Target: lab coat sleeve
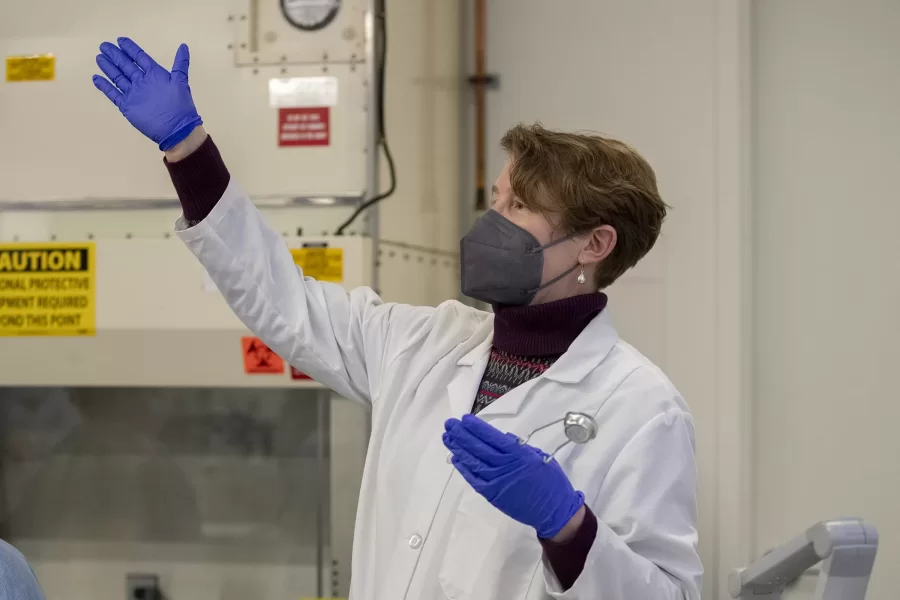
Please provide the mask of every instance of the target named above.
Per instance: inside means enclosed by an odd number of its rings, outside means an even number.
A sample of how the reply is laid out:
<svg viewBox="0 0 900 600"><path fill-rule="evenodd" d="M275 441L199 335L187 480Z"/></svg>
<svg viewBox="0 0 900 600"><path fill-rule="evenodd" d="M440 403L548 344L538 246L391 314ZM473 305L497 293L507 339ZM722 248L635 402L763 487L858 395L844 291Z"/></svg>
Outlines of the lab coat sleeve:
<svg viewBox="0 0 900 600"><path fill-rule="evenodd" d="M361 288L348 292L340 285L317 281L302 275L282 237L265 224L260 213L232 178L222 197L205 219L191 227L182 217L176 228L180 237L205 268L231 309L250 330L287 362L344 397L370 404L386 353L385 346L396 305L384 305L372 289ZM400 307L409 312L407 326L433 308Z"/></svg>
<svg viewBox="0 0 900 600"><path fill-rule="evenodd" d="M696 507L696 475L692 419L685 411L673 408L647 422L625 446L611 467L596 498L589 503L598 521L598 530L581 574L571 589L563 590L545 558L543 569L547 591L552 597L567 600L632 600L638 598L649 600L699 600L702 566L697 552Z"/></svg>

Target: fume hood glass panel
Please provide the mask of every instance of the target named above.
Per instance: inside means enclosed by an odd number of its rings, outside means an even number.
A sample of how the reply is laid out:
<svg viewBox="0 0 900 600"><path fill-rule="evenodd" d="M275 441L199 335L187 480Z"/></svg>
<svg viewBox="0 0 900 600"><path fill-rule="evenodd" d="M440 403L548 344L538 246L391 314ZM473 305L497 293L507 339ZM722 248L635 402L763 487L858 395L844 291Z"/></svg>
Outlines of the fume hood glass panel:
<svg viewBox="0 0 900 600"><path fill-rule="evenodd" d="M120 600L125 597L128 575L157 575L167 600L215 600L319 597L340 594L338 570L350 568L334 547L349 548L348 530L332 532L332 494L357 494L359 481L332 481L333 467L345 474L340 455L361 463L365 447L363 419L344 425L333 423L333 402L330 393L315 390L229 389L65 389L0 389L0 443L2 459L0 536L19 548L31 562L49 598ZM361 443L335 446L331 431L334 425Z"/></svg>

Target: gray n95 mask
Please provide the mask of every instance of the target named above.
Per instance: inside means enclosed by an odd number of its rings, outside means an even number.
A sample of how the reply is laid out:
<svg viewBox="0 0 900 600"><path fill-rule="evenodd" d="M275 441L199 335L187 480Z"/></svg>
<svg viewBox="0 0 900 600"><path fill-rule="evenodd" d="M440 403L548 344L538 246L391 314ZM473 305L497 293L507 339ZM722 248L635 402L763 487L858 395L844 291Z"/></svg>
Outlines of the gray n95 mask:
<svg viewBox="0 0 900 600"><path fill-rule="evenodd" d="M544 259L543 251L566 241L573 236L562 238L544 246L529 232L510 221L494 210L490 210L478 219L460 243L461 290L464 295L494 305L505 305L518 306L530 304L537 292L555 283L578 268L578 262L571 268L542 285Z"/></svg>

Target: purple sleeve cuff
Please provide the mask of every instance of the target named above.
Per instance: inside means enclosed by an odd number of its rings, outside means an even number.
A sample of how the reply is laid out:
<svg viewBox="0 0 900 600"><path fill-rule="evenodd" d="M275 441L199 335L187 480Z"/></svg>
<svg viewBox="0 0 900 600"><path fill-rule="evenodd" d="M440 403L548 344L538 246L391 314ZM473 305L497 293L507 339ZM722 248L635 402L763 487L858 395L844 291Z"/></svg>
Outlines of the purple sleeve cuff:
<svg viewBox="0 0 900 600"><path fill-rule="evenodd" d="M598 528L597 518L585 504L585 513L584 520L573 538L563 543L555 543L549 540L540 539L544 554L553 570L563 589L568 590L573 586L582 572L586 563L587 557L595 540Z"/></svg>
<svg viewBox="0 0 900 600"><path fill-rule="evenodd" d="M218 150L211 137L208 137L198 149L182 160L174 163L165 162L183 210L185 220L191 225L199 223L210 213L224 193L230 181L230 175Z"/></svg>

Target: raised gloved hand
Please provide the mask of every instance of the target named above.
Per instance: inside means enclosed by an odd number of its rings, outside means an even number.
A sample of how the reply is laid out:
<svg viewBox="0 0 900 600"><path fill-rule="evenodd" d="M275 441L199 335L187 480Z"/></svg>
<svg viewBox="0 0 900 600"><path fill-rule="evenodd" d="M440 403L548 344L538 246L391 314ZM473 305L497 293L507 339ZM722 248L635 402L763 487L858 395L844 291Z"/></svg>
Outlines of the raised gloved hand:
<svg viewBox="0 0 900 600"><path fill-rule="evenodd" d="M109 80L95 74L93 78L94 85L111 100L133 126L159 145L160 150L169 150L187 137L202 121L195 108L188 82L188 74L190 58L188 48L184 43L178 48L171 73L158 64L136 44L128 38L117 38L118 46L104 42L100 47L101 54L97 56L97 64Z"/></svg>
<svg viewBox="0 0 900 600"><path fill-rule="evenodd" d="M557 535L584 504L584 494L574 489L565 473L555 460L544 461L547 455L539 449L522 443L515 435L501 432L476 416L466 414L461 420L451 419L445 423L444 443L452 453L452 463L470 485L496 508L517 521L535 528L539 537L549 539Z"/></svg>

